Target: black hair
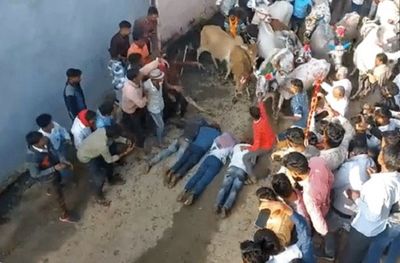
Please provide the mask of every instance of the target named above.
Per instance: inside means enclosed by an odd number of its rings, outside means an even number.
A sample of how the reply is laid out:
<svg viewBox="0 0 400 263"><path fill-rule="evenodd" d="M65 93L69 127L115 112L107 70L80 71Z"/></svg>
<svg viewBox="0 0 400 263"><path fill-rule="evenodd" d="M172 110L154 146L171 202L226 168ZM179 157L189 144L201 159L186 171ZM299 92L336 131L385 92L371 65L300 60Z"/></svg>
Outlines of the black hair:
<svg viewBox="0 0 400 263"><path fill-rule="evenodd" d="M149 16L154 15L159 15L158 9L154 6L150 6L148 9L147 15Z"/></svg>
<svg viewBox="0 0 400 263"><path fill-rule="evenodd" d="M400 153L399 148L400 150L400 144L398 143L396 144L386 145L382 150L382 154L383 162L388 170L392 172L396 171L400 172L400 161L399 163L400 157Z"/></svg>
<svg viewBox="0 0 400 263"><path fill-rule="evenodd" d="M299 92L303 92L304 88L303 82L299 79L294 79L290 81L291 85L296 86L298 88Z"/></svg>
<svg viewBox="0 0 400 263"><path fill-rule="evenodd" d="M303 129L302 129L298 127L291 127L293 128L288 128L286 131L286 136L287 140L295 144L296 145L304 145L305 135Z"/></svg>
<svg viewBox="0 0 400 263"><path fill-rule="evenodd" d="M35 145L36 144L43 138L43 134L37 131L31 131L25 136L26 142L28 145L29 146Z"/></svg>
<svg viewBox="0 0 400 263"><path fill-rule="evenodd" d="M338 147L341 144L344 137L345 131L342 125L338 123L329 123L324 132L324 137L325 135L327 145L332 148Z"/></svg>
<svg viewBox="0 0 400 263"><path fill-rule="evenodd" d="M133 41L137 41L143 38L144 32L140 29L136 28L134 31L133 29L132 36Z"/></svg>
<svg viewBox="0 0 400 263"><path fill-rule="evenodd" d="M308 161L304 155L298 152L291 152L283 157L282 161L282 165L291 171L295 172L299 174L303 174L308 173L310 169L308 165Z"/></svg>
<svg viewBox="0 0 400 263"><path fill-rule="evenodd" d="M267 187L260 187L256 192L256 196L260 199L266 199L272 201L278 201L277 195L276 194L271 188Z"/></svg>
<svg viewBox="0 0 400 263"><path fill-rule="evenodd" d="M378 109L375 111L375 118L385 118L389 119L393 117L392 116L390 109L387 107L383 107Z"/></svg>
<svg viewBox="0 0 400 263"><path fill-rule="evenodd" d="M40 115L36 118L36 122L37 124L40 128L44 128L48 126L52 121L52 116L49 114L42 114Z"/></svg>
<svg viewBox="0 0 400 263"><path fill-rule="evenodd" d="M283 249L281 244L280 243L279 239L275 233L275 232L269 229L260 229L255 232L255 233L253 237L254 242L258 244L260 244L262 251L269 256L270 255L274 255L279 254L282 250Z"/></svg>
<svg viewBox="0 0 400 263"><path fill-rule="evenodd" d="M253 119L257 120L260 119L261 115L260 110L258 107L253 106L249 108L250 115L251 115Z"/></svg>
<svg viewBox="0 0 400 263"><path fill-rule="evenodd" d="M384 138L386 145L395 145L400 143L400 131L398 130L393 130L389 131L385 131L381 133L383 138Z"/></svg>
<svg viewBox="0 0 400 263"><path fill-rule="evenodd" d="M293 192L294 191L289 179L284 173L280 173L273 175L271 185L276 194L283 198L289 198Z"/></svg>
<svg viewBox="0 0 400 263"><path fill-rule="evenodd" d="M353 154L353 155L357 155L366 154L368 153L368 148L365 142L364 141L356 140L351 140L349 146L349 152Z"/></svg>
<svg viewBox="0 0 400 263"><path fill-rule="evenodd" d="M139 53L133 53L128 56L128 60L129 64L133 65L137 65L140 64L142 57L143 56Z"/></svg>
<svg viewBox="0 0 400 263"><path fill-rule="evenodd" d="M125 28L130 28L132 27L131 23L125 20L124 20L119 23L119 27L120 29Z"/></svg>
<svg viewBox="0 0 400 263"><path fill-rule="evenodd" d="M380 53L376 55L376 59L380 60L383 64L387 64L388 62L388 58L386 54L384 53Z"/></svg>
<svg viewBox="0 0 400 263"><path fill-rule="evenodd" d="M313 132L309 131L308 134L308 141L309 145L311 145L316 146L318 143L318 139L317 135Z"/></svg>
<svg viewBox="0 0 400 263"><path fill-rule="evenodd" d="M260 245L250 240L246 240L246 241L240 243L240 248L243 262L246 263L265 263L266 259Z"/></svg>
<svg viewBox="0 0 400 263"><path fill-rule="evenodd" d="M126 75L128 80L133 81L139 74L139 67L137 66L133 66L132 68L127 71Z"/></svg>
<svg viewBox="0 0 400 263"><path fill-rule="evenodd" d="M388 84L387 82L386 88L387 92L392 96L395 96L399 94L399 88L395 83L391 82L389 82Z"/></svg>
<svg viewBox="0 0 400 263"><path fill-rule="evenodd" d="M108 116L111 115L114 109L114 102L110 100L106 100L108 101L104 101L99 107L99 109L100 113L104 116Z"/></svg>
<svg viewBox="0 0 400 263"><path fill-rule="evenodd" d="M78 77L82 75L82 71L80 69L70 68L66 71L66 76L69 78L74 77Z"/></svg>
<svg viewBox="0 0 400 263"><path fill-rule="evenodd" d="M92 111L93 110L89 110L86 112L85 119L88 121L95 120L97 116L96 112Z"/></svg>
<svg viewBox="0 0 400 263"><path fill-rule="evenodd" d="M105 127L106 135L109 138L116 138L120 137L122 132L122 128L117 124L113 124L113 125Z"/></svg>

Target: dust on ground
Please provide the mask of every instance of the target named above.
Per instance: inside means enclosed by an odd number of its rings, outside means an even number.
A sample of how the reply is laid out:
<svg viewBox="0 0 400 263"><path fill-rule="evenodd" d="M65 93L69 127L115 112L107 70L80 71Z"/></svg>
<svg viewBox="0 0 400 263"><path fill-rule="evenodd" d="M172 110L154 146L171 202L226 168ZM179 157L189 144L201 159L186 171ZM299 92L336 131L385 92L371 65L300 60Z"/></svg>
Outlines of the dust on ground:
<svg viewBox="0 0 400 263"><path fill-rule="evenodd" d="M145 175L145 164L133 153L127 160L127 164L116 169L128 181L124 186L106 187L106 196L113 202L109 208L98 206L90 200L84 172L80 172L80 176L78 187L67 190L67 201L82 215L78 224L65 224L58 221L58 209L52 198L45 195L45 190L37 184L25 191L17 206L9 212L10 222L0 226L0 261L10 263L30 262L63 263L95 263L110 262L133 263L177 262L181 263L224 262L241 262L239 247L239 242L251 238L255 230L254 221L258 213L258 202L254 193L265 182L260 182L256 185L246 186L240 193L236 204L229 217L221 220L212 211L218 189L222 181L225 170L221 171L199 199L190 207L184 207L176 201L176 197L192 174L196 167L172 190L163 186L163 176L165 171L174 161L174 156L154 167L149 173ZM205 72L194 69L185 69L184 82L188 94L202 106L213 113L213 119L220 123L223 130L231 132L241 139L250 137L251 121L247 110L251 103L246 97L241 98L237 104L232 105L233 85L232 81L225 82L211 64L207 63ZM167 142L179 136L181 132L172 126L168 126ZM280 122L275 124L276 131L287 127L288 123ZM351 105L352 114L360 110L359 102ZM187 116L196 114L192 108ZM205 54L202 60L209 61Z"/></svg>

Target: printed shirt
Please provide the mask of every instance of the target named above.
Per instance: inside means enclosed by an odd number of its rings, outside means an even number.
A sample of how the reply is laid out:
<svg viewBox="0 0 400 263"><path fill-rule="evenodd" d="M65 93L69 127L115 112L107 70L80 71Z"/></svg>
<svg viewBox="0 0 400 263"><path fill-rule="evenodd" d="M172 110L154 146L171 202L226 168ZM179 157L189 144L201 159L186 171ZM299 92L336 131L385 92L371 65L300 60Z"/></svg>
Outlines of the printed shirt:
<svg viewBox="0 0 400 263"><path fill-rule="evenodd" d="M293 125L294 126L302 128L306 128L307 124L307 120L309 111L309 106L307 94L304 91L303 93L299 93L293 96L290 103L292 111L294 116L299 117L300 117L300 120L296 121Z"/></svg>
<svg viewBox="0 0 400 263"><path fill-rule="evenodd" d="M54 126L50 133L45 132L43 129L39 129L38 131L48 138L49 138L52 145L55 150L58 150L60 147L62 142L69 141L71 140L70 134L68 132L65 128L61 126L56 122L52 121Z"/></svg>
<svg viewBox="0 0 400 263"><path fill-rule="evenodd" d="M400 174L397 172L387 172L385 173L373 174L370 179L362 186L360 193L360 197L355 201L359 209L359 210L352 223L352 226L359 232L368 237L373 237L384 231L388 224L389 220L390 211L393 205L400 200Z"/></svg>
<svg viewBox="0 0 400 263"><path fill-rule="evenodd" d="M149 79L143 83L144 91L146 92L148 100L147 107L148 111L151 113L157 114L163 111L164 107L163 92L163 87L161 83L159 89L156 88L151 80L152 79Z"/></svg>
<svg viewBox="0 0 400 263"><path fill-rule="evenodd" d="M303 187L303 198L305 206L310 217L312 223L316 231L322 235L325 235L328 231L327 224L325 218L329 210L330 206L330 195L331 187L333 184L334 177L325 160L320 157L312 157L309 162L310 171L308 180L300 182Z"/></svg>

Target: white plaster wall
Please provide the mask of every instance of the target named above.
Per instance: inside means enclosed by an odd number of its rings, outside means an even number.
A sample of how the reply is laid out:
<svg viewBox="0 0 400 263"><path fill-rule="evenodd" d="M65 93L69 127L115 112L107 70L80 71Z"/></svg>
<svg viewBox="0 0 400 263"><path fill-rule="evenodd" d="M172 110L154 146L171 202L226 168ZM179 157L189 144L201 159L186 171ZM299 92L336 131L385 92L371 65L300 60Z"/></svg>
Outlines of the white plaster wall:
<svg viewBox="0 0 400 263"><path fill-rule="evenodd" d="M187 32L189 28L192 21L197 21L202 18L209 18L216 12L215 0L155 0L160 14L159 25L159 32L161 40L164 41L176 34L181 34Z"/></svg>

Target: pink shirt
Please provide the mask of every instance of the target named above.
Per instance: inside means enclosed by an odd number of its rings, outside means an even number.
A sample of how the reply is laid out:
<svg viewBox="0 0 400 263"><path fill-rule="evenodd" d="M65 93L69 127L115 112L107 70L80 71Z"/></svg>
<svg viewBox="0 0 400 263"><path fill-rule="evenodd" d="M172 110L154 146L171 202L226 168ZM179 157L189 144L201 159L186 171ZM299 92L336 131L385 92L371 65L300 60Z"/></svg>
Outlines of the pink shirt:
<svg viewBox="0 0 400 263"><path fill-rule="evenodd" d="M142 108L146 106L146 101L147 103L146 97L143 96L143 89L133 82L129 80L126 80L123 87L122 92L122 100L121 107L123 111L124 112L128 114L133 114L136 110L138 108Z"/></svg>
<svg viewBox="0 0 400 263"><path fill-rule="evenodd" d="M303 187L303 198L306 209L310 217L312 223L316 231L322 235L326 235L328 231L327 224L325 218L329 210L330 206L330 193L332 185L333 185L334 177L331 171L328 167L326 162L323 158L319 157L312 157L309 162L310 171L308 180L300 182Z"/></svg>

